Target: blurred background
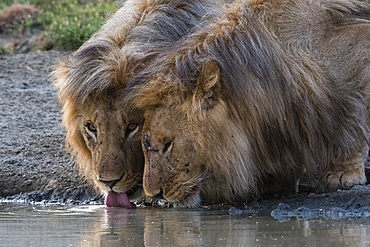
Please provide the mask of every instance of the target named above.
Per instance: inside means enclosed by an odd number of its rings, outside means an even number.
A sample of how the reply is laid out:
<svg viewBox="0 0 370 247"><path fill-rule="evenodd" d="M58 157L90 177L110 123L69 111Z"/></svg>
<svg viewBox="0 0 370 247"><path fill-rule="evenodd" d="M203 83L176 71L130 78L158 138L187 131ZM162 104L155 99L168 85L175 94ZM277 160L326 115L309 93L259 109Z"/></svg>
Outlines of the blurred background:
<svg viewBox="0 0 370 247"><path fill-rule="evenodd" d="M75 50L95 32L99 29L104 22L119 8L121 2L117 0L0 0L0 54L26 53L35 50Z"/></svg>

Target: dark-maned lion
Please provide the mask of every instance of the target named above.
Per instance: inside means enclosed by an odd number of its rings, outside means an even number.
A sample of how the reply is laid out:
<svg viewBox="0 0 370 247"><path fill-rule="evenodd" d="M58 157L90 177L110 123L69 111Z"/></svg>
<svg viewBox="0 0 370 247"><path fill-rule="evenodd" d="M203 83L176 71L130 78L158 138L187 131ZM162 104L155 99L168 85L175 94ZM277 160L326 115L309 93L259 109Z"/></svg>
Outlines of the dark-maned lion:
<svg viewBox="0 0 370 247"><path fill-rule="evenodd" d="M297 181L305 171L311 174L318 169L321 176L318 187L320 191L329 191L339 188L346 188L366 182L363 163L368 151L369 91L369 39L370 41L369 5L351 1L299 0L240 1L232 6L218 19L176 43L167 53L157 58L153 64L132 80L126 100L133 101L133 105L144 110L145 121L142 133L143 149L146 157L143 181L144 192L149 196L161 196L176 205L194 207L201 202L209 203L245 201L249 196L272 190L294 190Z"/></svg>
<svg viewBox="0 0 370 247"><path fill-rule="evenodd" d="M128 197L136 198L142 194L141 188L144 160L140 142L141 127L143 119L142 112L121 104L122 91L126 84L133 76L144 68L157 54L166 49L175 41L189 32L203 19L207 19L218 11L223 4L223 0L192 0L188 1L172 0L128 0L104 26L75 52L70 56L61 61L52 74L56 81L56 86L60 89L59 97L63 110L63 122L67 131L66 140L73 155L77 156L77 164L82 174L90 181L94 181L96 186L107 195L106 202L108 206L117 206L121 205L131 207Z"/></svg>

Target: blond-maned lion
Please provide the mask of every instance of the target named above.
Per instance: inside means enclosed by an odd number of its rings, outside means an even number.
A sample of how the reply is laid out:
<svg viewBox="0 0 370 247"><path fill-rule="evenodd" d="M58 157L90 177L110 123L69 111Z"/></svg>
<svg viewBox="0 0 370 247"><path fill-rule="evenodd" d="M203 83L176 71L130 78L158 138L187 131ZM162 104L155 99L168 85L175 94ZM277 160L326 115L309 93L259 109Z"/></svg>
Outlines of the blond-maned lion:
<svg viewBox="0 0 370 247"><path fill-rule="evenodd" d="M63 109L63 123L67 131L66 141L72 154L76 156L79 169L88 181L93 181L96 186L107 195L105 203L109 206L133 206L129 200L139 197L142 193L141 188L144 160L140 142L140 138L143 115L141 111L122 104L120 99L124 97L122 90L125 88L127 81L149 64L154 57L159 53L171 46L173 42L188 33L204 19L211 18L223 4L223 0L192 0L188 1L172 0L128 0L107 23L75 52L60 62L52 74L59 89L59 99Z"/></svg>
<svg viewBox="0 0 370 247"><path fill-rule="evenodd" d="M269 191L294 190L297 182L304 172L312 174L318 171L321 176L318 187L318 191L329 191L339 188L346 188L366 182L363 163L368 151L369 121L369 33L369 5L353 1L297 0L271 0L247 1L243 0L234 4L218 19L178 42L132 81L127 89L127 100L132 101L134 106L144 110L145 119L142 136L145 164L143 180L144 191L149 197L161 196L175 205L195 207L202 203L245 202L246 198Z"/></svg>

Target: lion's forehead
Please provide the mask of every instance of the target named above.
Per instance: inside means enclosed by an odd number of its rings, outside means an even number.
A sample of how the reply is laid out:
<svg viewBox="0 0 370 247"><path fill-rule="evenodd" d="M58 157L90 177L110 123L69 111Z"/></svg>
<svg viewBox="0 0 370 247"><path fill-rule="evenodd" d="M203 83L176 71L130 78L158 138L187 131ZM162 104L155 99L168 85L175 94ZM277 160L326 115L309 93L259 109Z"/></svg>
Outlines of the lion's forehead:
<svg viewBox="0 0 370 247"><path fill-rule="evenodd" d="M186 106L182 107L182 104L170 104L166 105L161 105L146 111L150 113L148 114L146 119L145 117L145 121L149 120L154 121L170 122L174 123L179 124L187 120L196 115L198 114L196 113L190 113L186 110L188 110Z"/></svg>
<svg viewBox="0 0 370 247"><path fill-rule="evenodd" d="M108 107L100 106L99 105L94 109L90 109L86 108L82 110L85 121L91 121L98 125L105 126L119 126L121 127L126 125L131 122L135 122L141 121L141 118L137 116L138 115L131 112L126 112L122 109L117 109Z"/></svg>

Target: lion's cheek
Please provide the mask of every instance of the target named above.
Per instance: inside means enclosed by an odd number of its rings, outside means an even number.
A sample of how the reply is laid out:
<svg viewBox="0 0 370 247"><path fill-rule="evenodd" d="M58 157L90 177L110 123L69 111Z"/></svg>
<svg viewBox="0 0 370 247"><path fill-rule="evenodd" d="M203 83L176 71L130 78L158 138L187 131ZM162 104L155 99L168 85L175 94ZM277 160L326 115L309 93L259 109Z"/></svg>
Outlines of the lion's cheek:
<svg viewBox="0 0 370 247"><path fill-rule="evenodd" d="M182 182L178 181L177 182L173 181L175 182L171 182L171 185L165 186L164 185L163 196L167 201L172 202L180 202L184 200L188 195L189 193L186 189Z"/></svg>

